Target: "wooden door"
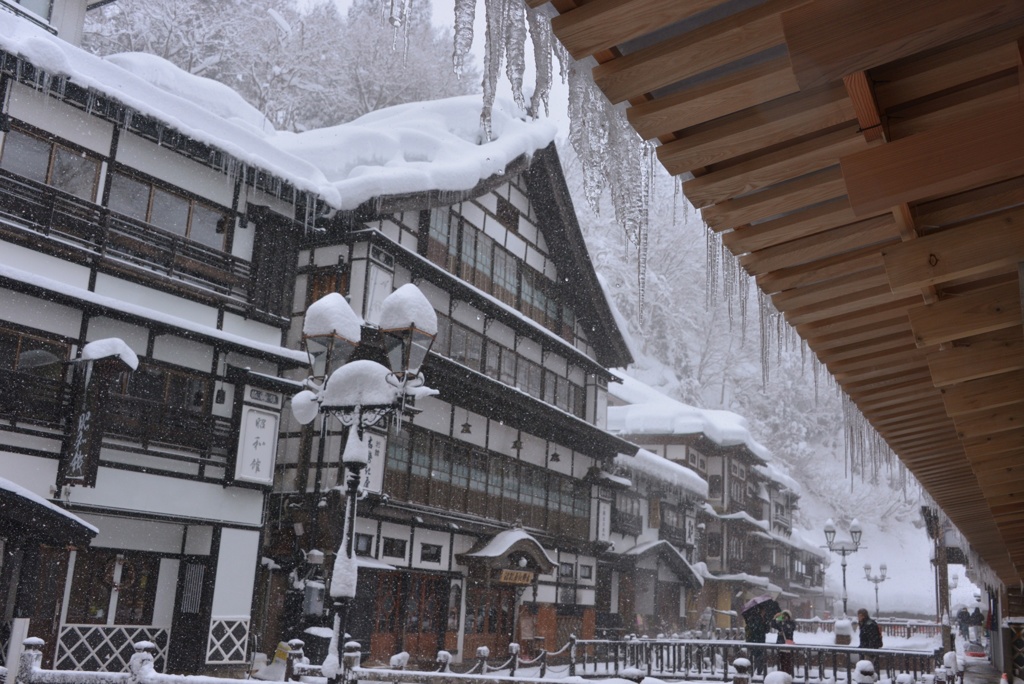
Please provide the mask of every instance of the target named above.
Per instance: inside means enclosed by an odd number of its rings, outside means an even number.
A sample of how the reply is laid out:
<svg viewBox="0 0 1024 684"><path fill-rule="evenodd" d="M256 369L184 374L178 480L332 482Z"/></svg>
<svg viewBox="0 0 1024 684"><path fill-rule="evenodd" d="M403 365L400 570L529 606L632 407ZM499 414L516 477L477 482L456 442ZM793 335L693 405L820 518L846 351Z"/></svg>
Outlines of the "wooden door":
<svg viewBox="0 0 1024 684"><path fill-rule="evenodd" d="M43 654L43 667L52 667L59 634L61 608L63 601L68 569L68 550L42 545L38 545L30 543L26 545L22 561L18 602L20 608L25 605L30 606L29 636L42 638L46 643ZM29 587L32 595L30 599L23 602L21 592L23 587Z"/></svg>
<svg viewBox="0 0 1024 684"><path fill-rule="evenodd" d="M475 658L476 649L482 646L488 647L492 656L504 658L511 640L514 626L514 611L516 600L516 588L508 585L483 585L469 588L467 595L464 648L464 659Z"/></svg>

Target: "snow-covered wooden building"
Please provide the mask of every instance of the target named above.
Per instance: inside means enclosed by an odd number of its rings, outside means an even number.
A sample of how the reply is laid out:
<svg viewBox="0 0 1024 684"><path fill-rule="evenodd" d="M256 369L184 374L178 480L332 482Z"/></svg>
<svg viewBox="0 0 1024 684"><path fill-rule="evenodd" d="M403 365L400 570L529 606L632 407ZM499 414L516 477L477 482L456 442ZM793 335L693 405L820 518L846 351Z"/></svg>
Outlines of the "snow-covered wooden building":
<svg viewBox="0 0 1024 684"><path fill-rule="evenodd" d="M499 653L513 640L551 646L594 631L598 556L609 548L602 479L617 455L637 448L603 430L609 368L632 360L588 258L553 144L554 125L522 120L504 104L494 107L491 141L481 145L478 97L394 108L330 130L280 134L227 87L183 73L160 59L139 54L97 58L54 36L59 16L49 18L0 12L0 369L10 390L0 400L0 475L99 529L89 548L43 548L53 579L26 629L47 641L47 663L59 668L120 669L133 641L145 639L158 645L157 668L189 673L244 665L296 627L328 622L317 598L319 549L332 561L340 524L338 443L300 428L284 408L307 375L299 333L307 306L327 292L341 292L367 320L387 293L415 281L437 311L440 331L424 373L440 396L422 401L397 430L377 433L356 533L360 586L350 630L379 659L401 650L432 659L440 647L461 655L484 645ZM298 619L288 598L299 586Z"/></svg>
<svg viewBox="0 0 1024 684"><path fill-rule="evenodd" d="M3 3L0 20L0 375L0 477L99 530L88 545L64 535L40 536L41 574L28 610L6 590L0 594L0 635L41 636L46 642L46 666L121 670L137 640L155 643L157 669L190 672L248 663L253 591L260 551L265 498L272 481L278 417L292 386L278 378L282 369L303 363L305 354L282 346L289 322L295 263L275 258L303 228L291 219L305 196L271 167L296 163L248 132L248 124L227 121L194 104L196 100L223 101L232 91L174 93L132 74L133 68L158 81L163 62L119 63L87 54L56 35L67 25L80 28L86 2ZM19 562L7 517L0 521L0 583L10 582ZM247 153L266 160L260 169L248 163Z"/></svg>
<svg viewBox="0 0 1024 684"><path fill-rule="evenodd" d="M770 452L753 438L742 417L729 411L699 409L676 401L630 377L623 377L621 383L611 386L608 428L614 433L643 447L636 459L618 458L616 462L626 465L644 455L663 461L662 468L647 465L647 485L619 495L623 499L634 498L639 520L633 530L623 531L622 545L641 544L651 535L672 541L693 565L702 582L678 614L644 616L644 628L660 630L679 624L690 629L708 627L708 618L718 627L742 626L735 618L746 599L769 592L798 617L812 617L822 592L824 552L806 540L802 532L793 528L793 516L800 494L800 485L772 462ZM685 536L674 541L671 524L666 531L665 493L673 488L656 480L667 480L673 466L698 477L704 485L703 496L689 496L685 508ZM666 575L662 582L673 581Z"/></svg>
<svg viewBox="0 0 1024 684"><path fill-rule="evenodd" d="M631 357L588 258L553 144L551 123L519 121L508 102L494 107L491 143L478 144L480 97L392 107L330 130L302 134L308 157L343 155L335 184L344 203L301 243L291 345L298 345L305 307L329 291L345 294L358 315L370 320L382 297L406 282L416 283L438 314L439 334L425 368L426 382L440 395L420 402L399 429L377 433L378 452L370 466L366 497L360 501L355 541L360 563L358 593L347 629L378 662L401 650L430 661L441 648L462 657L485 645L495 654L504 653L509 642L559 647L572 635L594 634L599 555L608 548L600 528L599 477L620 453L635 453L636 447L603 431L609 367L627 365ZM337 549L341 511L327 491L340 482L337 440L328 443L328 457L320 463L315 435L289 426L280 451L278 485L273 498L268 555L292 574L287 582L294 590L318 587L323 574L317 567L290 562L295 549Z"/></svg>

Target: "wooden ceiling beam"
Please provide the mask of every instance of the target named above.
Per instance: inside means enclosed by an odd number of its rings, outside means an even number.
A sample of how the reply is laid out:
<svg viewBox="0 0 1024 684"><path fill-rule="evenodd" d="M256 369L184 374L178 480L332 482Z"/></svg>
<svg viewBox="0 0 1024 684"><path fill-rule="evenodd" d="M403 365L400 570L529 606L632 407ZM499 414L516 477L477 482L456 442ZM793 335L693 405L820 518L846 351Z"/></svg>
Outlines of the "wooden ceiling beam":
<svg viewBox="0 0 1024 684"><path fill-rule="evenodd" d="M953 417L956 428L962 439L982 436L1019 428L1024 426L1024 403L1016 403L995 408Z"/></svg>
<svg viewBox="0 0 1024 684"><path fill-rule="evenodd" d="M1017 269L1018 263L1024 259L1024 208L1019 207L1012 210L978 219L959 226L902 243L882 248L885 267L893 292L901 293L981 274L1008 273Z"/></svg>
<svg viewBox="0 0 1024 684"><path fill-rule="evenodd" d="M1011 372L1024 368L1024 334L1012 327L993 333L959 341L940 350L930 353L927 358L934 385L941 388L982 378Z"/></svg>
<svg viewBox="0 0 1024 684"><path fill-rule="evenodd" d="M683 186L684 194L697 209L734 197L738 197L837 164L839 157L873 147L859 134L857 126L845 126L797 142L773 151L718 169L684 182ZM849 222L856 219L850 210Z"/></svg>
<svg viewBox="0 0 1024 684"><path fill-rule="evenodd" d="M879 353L916 347L908 328L901 328L898 332L890 334L878 333L863 341L830 349L812 348L823 363L837 363Z"/></svg>
<svg viewBox="0 0 1024 684"><path fill-rule="evenodd" d="M670 174L676 175L745 155L804 136L828 130L854 120L855 114L841 84L808 92L801 92L769 102L753 110L736 113L682 132L677 139L657 147L657 156Z"/></svg>
<svg viewBox="0 0 1024 684"><path fill-rule="evenodd" d="M593 79L612 103L624 102L678 82L695 77L700 74L758 54L784 44L780 13L808 0L769 0L762 4L640 49L596 67L593 71Z"/></svg>
<svg viewBox="0 0 1024 684"><path fill-rule="evenodd" d="M783 268L757 275L756 279L759 286L767 295L796 288L812 286L823 284L857 273L874 269L883 264L877 246L873 245L840 255L833 255L816 261Z"/></svg>
<svg viewBox="0 0 1024 684"><path fill-rule="evenodd" d="M849 296L859 291L865 291L888 285L884 269L875 268L851 274L812 286L791 289L773 294L772 299L775 305L780 311L787 310L834 300L840 297Z"/></svg>
<svg viewBox="0 0 1024 684"><path fill-rule="evenodd" d="M817 0L782 14L784 34L801 88L808 88L834 81L852 73L872 68L957 39L1024 19L1024 8L1016 0L975 0L966 5L962 0L901 0L897 3L886 0Z"/></svg>
<svg viewBox="0 0 1024 684"><path fill-rule="evenodd" d="M878 216L748 254L740 258L741 265L749 272L756 275L770 271L806 264L835 255L875 245L881 246L899 238L892 214L883 214Z"/></svg>
<svg viewBox="0 0 1024 684"><path fill-rule="evenodd" d="M594 0L552 18L552 29L559 40L575 59L581 59L666 26L686 19L722 3L723 0L697 0L681 3L676 0Z"/></svg>
<svg viewBox="0 0 1024 684"><path fill-rule="evenodd" d="M927 368L917 369L912 372L895 372L888 375L862 380L852 380L842 385L851 396L859 396L863 393L872 393L892 388L905 387L907 383L917 381L928 381L930 377Z"/></svg>
<svg viewBox="0 0 1024 684"><path fill-rule="evenodd" d="M939 199L914 205L914 213L917 223L926 233L932 230L953 225L1018 204L1024 195L1024 175L1005 181L946 196Z"/></svg>
<svg viewBox="0 0 1024 684"><path fill-rule="evenodd" d="M705 221L712 229L719 231L736 228L745 224L757 223L777 217L784 217L808 207L845 197L845 184L838 165L836 165L746 196L727 201L704 208L701 213Z"/></svg>
<svg viewBox="0 0 1024 684"><path fill-rule="evenodd" d="M643 139L654 139L759 105L798 92L798 88L787 57L783 54L766 61L758 61L714 79L708 80L681 91L653 98L626 109L627 119Z"/></svg>
<svg viewBox="0 0 1024 684"><path fill-rule="evenodd" d="M1005 180L1024 174L1024 102L1017 102L965 120L958 121L871 149L843 157L841 163L852 208L856 214L871 212L909 202L931 198Z"/></svg>
<svg viewBox="0 0 1024 684"><path fill-rule="evenodd" d="M947 415L955 416L1024 401L1024 369L1011 372L969 381L940 389Z"/></svg>
<svg viewBox="0 0 1024 684"><path fill-rule="evenodd" d="M884 141L886 137L872 82L869 79L865 71L859 70L843 77L844 84L857 114L857 118L862 135L868 142Z"/></svg>
<svg viewBox="0 0 1024 684"><path fill-rule="evenodd" d="M875 287L841 296L822 303L804 306L783 312L787 321L793 326L829 319L837 315L854 314L859 311L894 301L895 298L888 286L884 285Z"/></svg>
<svg viewBox="0 0 1024 684"><path fill-rule="evenodd" d="M867 317L863 320L848 318L827 322L823 324L811 324L797 328L797 332L816 352L832 349L840 349L848 345L856 345L879 336L901 332L912 333L904 308L898 306L867 313Z"/></svg>
<svg viewBox="0 0 1024 684"><path fill-rule="evenodd" d="M987 460L1002 458L1007 452L1024 452L1024 427L1018 429L976 437L963 438L962 442L965 452L973 462L981 462Z"/></svg>
<svg viewBox="0 0 1024 684"><path fill-rule="evenodd" d="M870 325L852 329L847 333L837 333L830 335L816 335L813 339L804 338L808 345L820 358L825 359L830 358L831 353L844 354L848 349L854 349L859 345L872 342L877 339L885 339L891 336L901 336L912 335L908 320L904 316L897 318L887 319L878 323L876 328Z"/></svg>
<svg viewBox="0 0 1024 684"><path fill-rule="evenodd" d="M930 304L909 309L908 314L918 345L925 347L1012 327L1020 327L1022 320L1020 288L1016 279L1012 282L949 298Z"/></svg>

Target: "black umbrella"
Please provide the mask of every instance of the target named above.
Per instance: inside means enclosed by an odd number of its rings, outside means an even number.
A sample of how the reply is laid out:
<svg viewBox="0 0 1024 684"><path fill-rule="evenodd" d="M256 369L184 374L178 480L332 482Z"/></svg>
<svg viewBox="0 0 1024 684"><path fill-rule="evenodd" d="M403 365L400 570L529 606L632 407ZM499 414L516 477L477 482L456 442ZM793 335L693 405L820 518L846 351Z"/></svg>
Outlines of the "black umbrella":
<svg viewBox="0 0 1024 684"><path fill-rule="evenodd" d="M770 618L782 610L777 601L771 595L765 594L751 599L745 603L741 612L745 619L756 613L764 616Z"/></svg>

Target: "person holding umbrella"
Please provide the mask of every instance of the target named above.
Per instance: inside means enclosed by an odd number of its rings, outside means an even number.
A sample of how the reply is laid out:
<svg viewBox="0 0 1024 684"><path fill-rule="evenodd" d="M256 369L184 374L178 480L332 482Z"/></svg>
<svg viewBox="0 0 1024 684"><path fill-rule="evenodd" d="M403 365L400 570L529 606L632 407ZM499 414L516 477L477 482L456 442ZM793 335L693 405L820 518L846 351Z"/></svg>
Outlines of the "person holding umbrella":
<svg viewBox="0 0 1024 684"><path fill-rule="evenodd" d="M771 621L774 615L780 612L780 605L769 595L765 594L752 599L744 605L742 612L745 622L745 642L753 644L760 644L760 646L750 649L753 674L765 675L767 671L764 646L767 633L771 630Z"/></svg>

